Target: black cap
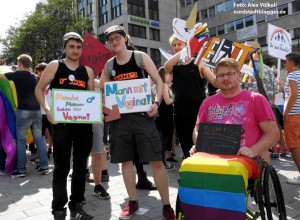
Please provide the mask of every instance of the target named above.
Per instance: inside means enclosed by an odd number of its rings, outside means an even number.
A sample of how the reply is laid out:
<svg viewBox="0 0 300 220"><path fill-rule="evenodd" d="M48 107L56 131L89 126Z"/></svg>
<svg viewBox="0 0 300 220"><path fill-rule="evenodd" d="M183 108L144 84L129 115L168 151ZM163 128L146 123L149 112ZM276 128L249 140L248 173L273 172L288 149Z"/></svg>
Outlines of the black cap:
<svg viewBox="0 0 300 220"><path fill-rule="evenodd" d="M114 33L115 32L116 32L123 36L124 38L126 35L126 33L124 27L116 25L115 25L113 26L112 26L105 30L104 35L105 35L105 39L107 40L110 34Z"/></svg>

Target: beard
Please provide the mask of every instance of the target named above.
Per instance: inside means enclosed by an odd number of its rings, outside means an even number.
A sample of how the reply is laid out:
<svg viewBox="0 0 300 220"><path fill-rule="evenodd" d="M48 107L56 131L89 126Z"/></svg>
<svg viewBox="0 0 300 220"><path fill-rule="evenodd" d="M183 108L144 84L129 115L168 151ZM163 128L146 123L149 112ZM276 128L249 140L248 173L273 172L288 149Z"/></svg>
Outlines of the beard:
<svg viewBox="0 0 300 220"><path fill-rule="evenodd" d="M80 56L70 56L66 54L66 58L67 58L72 61L79 61Z"/></svg>

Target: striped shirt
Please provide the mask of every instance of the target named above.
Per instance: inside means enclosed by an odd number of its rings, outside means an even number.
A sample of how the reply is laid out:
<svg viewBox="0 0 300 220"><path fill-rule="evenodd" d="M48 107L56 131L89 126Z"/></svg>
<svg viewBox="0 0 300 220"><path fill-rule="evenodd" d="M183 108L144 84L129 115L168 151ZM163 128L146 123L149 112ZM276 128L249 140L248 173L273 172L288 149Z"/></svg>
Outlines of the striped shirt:
<svg viewBox="0 0 300 220"><path fill-rule="evenodd" d="M291 109L288 115L293 115L300 114L300 71L298 70L293 72L292 72L287 75L287 81L285 87L285 108L287 104L287 102L290 96L289 85L289 81L294 81L298 84L297 91L297 99L294 105Z"/></svg>

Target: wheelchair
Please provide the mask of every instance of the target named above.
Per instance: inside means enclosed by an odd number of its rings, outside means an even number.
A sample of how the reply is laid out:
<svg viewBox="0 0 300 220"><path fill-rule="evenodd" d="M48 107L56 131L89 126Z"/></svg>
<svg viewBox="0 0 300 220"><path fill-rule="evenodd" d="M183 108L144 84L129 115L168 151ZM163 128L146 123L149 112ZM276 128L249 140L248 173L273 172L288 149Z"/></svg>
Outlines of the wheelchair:
<svg viewBox="0 0 300 220"><path fill-rule="evenodd" d="M257 205L256 210L251 210L251 208L247 205L245 216L245 219L250 220L254 220L258 219L265 220L286 220L286 212L283 194L279 179L275 169L273 166L269 165L264 161L259 162L260 175L255 179L249 179L246 194L246 205L251 201L248 199L252 198L253 202ZM176 204L176 220L189 220L185 216L181 204L180 199L178 193Z"/></svg>

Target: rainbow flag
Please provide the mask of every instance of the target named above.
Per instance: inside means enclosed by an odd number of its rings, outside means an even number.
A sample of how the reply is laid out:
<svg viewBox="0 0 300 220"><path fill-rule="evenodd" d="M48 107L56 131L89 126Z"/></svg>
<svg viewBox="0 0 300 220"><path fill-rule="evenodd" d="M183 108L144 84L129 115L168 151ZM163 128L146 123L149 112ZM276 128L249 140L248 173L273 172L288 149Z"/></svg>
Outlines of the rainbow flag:
<svg viewBox="0 0 300 220"><path fill-rule="evenodd" d="M259 168L255 161L252 159L240 156L222 155L203 153L197 153L194 155L184 160L180 169L180 175L179 196L185 217L190 220L196 219L207 220L232 219L237 220L245 220L246 208L246 195L249 178L256 178L259 174Z"/></svg>

